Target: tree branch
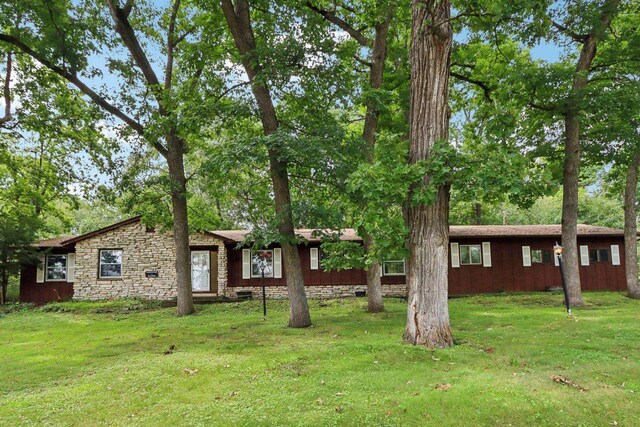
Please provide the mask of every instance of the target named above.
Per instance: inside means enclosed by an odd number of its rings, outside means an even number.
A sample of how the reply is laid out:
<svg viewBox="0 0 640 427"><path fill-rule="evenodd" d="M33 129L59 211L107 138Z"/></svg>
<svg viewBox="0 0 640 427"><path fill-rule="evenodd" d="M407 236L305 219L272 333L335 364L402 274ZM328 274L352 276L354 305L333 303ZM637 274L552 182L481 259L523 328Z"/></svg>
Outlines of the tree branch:
<svg viewBox="0 0 640 427"><path fill-rule="evenodd" d="M5 106L4 116L0 117L0 125L7 123L12 120L11 109L11 103L10 84L12 69L12 53L10 50L7 54L6 69L5 79L3 87L3 94Z"/></svg>
<svg viewBox="0 0 640 427"><path fill-rule="evenodd" d="M365 66L370 67L372 66L372 63L361 58L356 54L354 54L353 57L356 61Z"/></svg>
<svg viewBox="0 0 640 427"><path fill-rule="evenodd" d="M165 71L165 80L164 85L165 89L169 89L171 87L173 71L174 55L174 49L176 44L174 38L176 21L181 2L181 0L174 0L171 13L167 35L167 59Z"/></svg>
<svg viewBox="0 0 640 427"><path fill-rule="evenodd" d="M174 46L175 47L180 43L188 36L194 33L197 27L195 26L196 25L192 26L182 34L175 39Z"/></svg>
<svg viewBox="0 0 640 427"><path fill-rule="evenodd" d="M551 22L553 27L554 27L564 34L568 36L574 40L580 43L584 43L587 39L587 35L584 35L578 34L572 31L567 27L563 25L552 20Z"/></svg>
<svg viewBox="0 0 640 427"><path fill-rule="evenodd" d="M109 9L115 25L116 32L120 35L123 42L128 49L136 64L142 72L158 103L159 114L167 117L168 113L165 107L159 80L140 44L130 23L124 9L119 8L114 0L105 0Z"/></svg>
<svg viewBox="0 0 640 427"><path fill-rule="evenodd" d="M123 13L126 18L128 18L131 12L134 5L134 0L127 0L126 4L125 5L122 9Z"/></svg>
<svg viewBox="0 0 640 427"><path fill-rule="evenodd" d="M311 1L307 1L305 4L308 8L322 16L327 21L334 24L345 31L355 40L361 45L365 47L370 47L372 44L372 40L365 36L362 31L367 28L357 29L335 14L335 12L322 9L314 5Z"/></svg>
<svg viewBox="0 0 640 427"><path fill-rule="evenodd" d="M491 97L492 89L488 84L482 81L474 79L459 73L450 70L450 76L454 77L458 79L475 85L479 87L483 90L485 99L490 102L493 101Z"/></svg>
<svg viewBox="0 0 640 427"><path fill-rule="evenodd" d="M75 86L84 94L99 106L121 120L141 136L144 136L144 127L138 122L110 103L103 97L95 92L74 74L63 68L58 66L33 49L16 37L9 35L0 33L0 40L12 45L39 62L53 72L66 80ZM160 152L166 151L161 145L162 151L157 147Z"/></svg>
<svg viewBox="0 0 640 427"><path fill-rule="evenodd" d="M241 82L234 85L230 87L219 95L216 100L217 101L221 100L223 98L228 94L234 90L240 87L249 85L252 83L249 81L244 81L246 82Z"/></svg>

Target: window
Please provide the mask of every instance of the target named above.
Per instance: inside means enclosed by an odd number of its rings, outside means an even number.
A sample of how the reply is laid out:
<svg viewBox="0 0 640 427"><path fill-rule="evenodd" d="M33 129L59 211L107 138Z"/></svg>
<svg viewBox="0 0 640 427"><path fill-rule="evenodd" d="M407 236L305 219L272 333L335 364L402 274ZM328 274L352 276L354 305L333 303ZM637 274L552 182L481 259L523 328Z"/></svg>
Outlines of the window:
<svg viewBox="0 0 640 427"><path fill-rule="evenodd" d="M589 258L591 262L608 262L609 260L609 254L608 249L593 249L589 250Z"/></svg>
<svg viewBox="0 0 640 427"><path fill-rule="evenodd" d="M531 250L531 263L543 263L545 264L553 262L553 255L551 250L541 249Z"/></svg>
<svg viewBox="0 0 640 427"><path fill-rule="evenodd" d="M122 277L122 250L100 250L99 261L99 278L118 278Z"/></svg>
<svg viewBox="0 0 640 427"><path fill-rule="evenodd" d="M460 265L478 265L482 264L482 260L481 245L460 245Z"/></svg>
<svg viewBox="0 0 640 427"><path fill-rule="evenodd" d="M251 277L256 278L262 277L262 269L264 268L264 278L270 278L274 277L273 262L273 250L263 250L259 251L251 251Z"/></svg>
<svg viewBox="0 0 640 427"><path fill-rule="evenodd" d="M383 262L383 275L388 276L405 275L405 260L389 260Z"/></svg>
<svg viewBox="0 0 640 427"><path fill-rule="evenodd" d="M46 281L66 281L67 277L67 255L46 255Z"/></svg>

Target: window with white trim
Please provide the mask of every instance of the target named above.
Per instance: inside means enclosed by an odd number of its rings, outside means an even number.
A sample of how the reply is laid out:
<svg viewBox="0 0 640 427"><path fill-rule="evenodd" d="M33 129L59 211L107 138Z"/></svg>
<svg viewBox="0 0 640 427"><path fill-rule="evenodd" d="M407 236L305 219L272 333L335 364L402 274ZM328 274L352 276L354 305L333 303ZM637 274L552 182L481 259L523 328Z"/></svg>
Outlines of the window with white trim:
<svg viewBox="0 0 640 427"><path fill-rule="evenodd" d="M251 278L258 278L262 277L262 268L264 267L264 278L270 278L274 277L273 258L273 250L260 250L256 251L251 251Z"/></svg>
<svg viewBox="0 0 640 427"><path fill-rule="evenodd" d="M53 254L50 255L46 255L46 259L45 264L46 268L45 281L66 281L67 277L67 255Z"/></svg>
<svg viewBox="0 0 640 427"><path fill-rule="evenodd" d="M482 265L482 256L481 245L477 244L477 245L459 245L460 259L460 265Z"/></svg>
<svg viewBox="0 0 640 427"><path fill-rule="evenodd" d="M106 249L104 250L100 250L99 257L99 278L118 278L122 277L122 259L123 251L114 249Z"/></svg>
<svg viewBox="0 0 640 427"><path fill-rule="evenodd" d="M383 275L388 276L394 276L405 275L406 267L405 260L387 260L383 262Z"/></svg>

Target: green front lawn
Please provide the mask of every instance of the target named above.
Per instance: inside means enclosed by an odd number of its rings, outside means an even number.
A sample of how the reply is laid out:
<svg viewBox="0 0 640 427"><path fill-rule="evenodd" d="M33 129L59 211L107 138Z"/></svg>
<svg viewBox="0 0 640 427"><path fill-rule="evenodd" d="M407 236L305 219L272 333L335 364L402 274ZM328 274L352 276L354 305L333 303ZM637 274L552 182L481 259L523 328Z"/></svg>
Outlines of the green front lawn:
<svg viewBox="0 0 640 427"><path fill-rule="evenodd" d="M295 330L285 328L288 312L286 302L269 302L269 318L263 322L260 302L199 306L197 315L176 319L173 309L144 309L132 302L109 304L68 303L0 315L0 425L408 425L605 425L633 426L640 420L640 301L630 301L620 294L586 293L586 307L576 310L576 318L566 318L559 295L539 294L459 298L450 301L452 324L457 344L453 349L433 351L403 344L405 301L386 299L387 313L373 315L365 312L365 299L311 301L314 328ZM562 376L585 390L551 381L553 375ZM173 344L176 350L165 355Z"/></svg>

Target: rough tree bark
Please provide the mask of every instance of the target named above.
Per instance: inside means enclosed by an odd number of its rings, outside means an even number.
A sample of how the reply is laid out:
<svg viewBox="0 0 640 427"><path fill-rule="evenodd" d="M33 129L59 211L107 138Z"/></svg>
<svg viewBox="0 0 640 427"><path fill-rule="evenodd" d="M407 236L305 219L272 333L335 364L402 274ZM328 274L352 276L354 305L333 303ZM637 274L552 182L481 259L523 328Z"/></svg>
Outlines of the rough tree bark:
<svg viewBox="0 0 640 427"><path fill-rule="evenodd" d="M603 34L609 26L619 4L618 0L608 0L603 6L598 26L590 34L583 36L567 32L569 36L582 43L582 47L574 76L571 92L568 98L565 116L565 137L563 179L562 236L564 268L569 299L572 306L578 306L582 304L581 288L579 270L579 257L577 241L578 196L579 182L580 148L580 119L581 99L588 82L588 74L595 56L597 45ZM565 30L563 26L558 26Z"/></svg>
<svg viewBox="0 0 640 427"><path fill-rule="evenodd" d="M431 204L409 202L406 212L409 235L408 245L410 257L407 279L408 291L407 321L404 339L411 344L432 347L448 347L454 345L450 328L448 305L448 249L449 233L448 226L449 185L440 184L435 199ZM450 23L450 0L412 0L412 26L410 56L411 64L410 127L410 162L414 164L430 157L434 146L438 141L448 141L449 123L448 86L452 37L452 29ZM419 186L430 186L430 178L425 176ZM411 193L420 188L416 186Z"/></svg>
<svg viewBox="0 0 640 427"><path fill-rule="evenodd" d="M638 169L640 165L640 152L636 152L627 169L625 186L624 201L624 238L626 278L629 298L640 299L640 287L638 284L638 268L637 245L637 213Z"/></svg>
<svg viewBox="0 0 640 427"><path fill-rule="evenodd" d="M271 177L274 193L275 209L278 222L278 231L281 236L281 243L288 295L290 302L290 310L289 327L299 328L311 326L311 321L305 289L301 263L295 237L291 205L288 169L288 164L277 147L271 146L268 150ZM242 55L243 66L252 85L252 91L260 112L264 135L270 135L278 131L278 120L269 88L265 82L255 78L263 71L255 57L256 43L251 24L249 3L245 0L237 0L235 6L231 0L221 0L221 5L229 28L238 52Z"/></svg>
<svg viewBox="0 0 640 427"><path fill-rule="evenodd" d="M388 36L389 29L395 10L395 2L389 2L384 16L375 25L373 41L360 30L356 28L340 17L333 10L323 10L309 0L306 4L310 9L319 14L326 20L343 29L364 48L371 49L371 60L369 64L369 88L375 91L382 87L384 74L384 67L387 56ZM363 138L366 144L363 150L363 159L371 165L374 160L374 153L376 141L376 133L378 128L379 110L378 104L375 99L368 99L365 103L365 119L363 129ZM368 311L373 313L384 311L384 306L380 272L381 264L376 261L369 266L366 272L368 307ZM365 254L370 254L375 244L374 238L367 233L362 233Z"/></svg>

